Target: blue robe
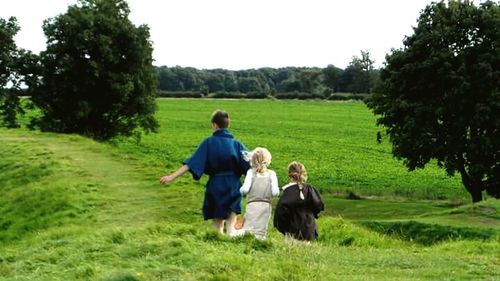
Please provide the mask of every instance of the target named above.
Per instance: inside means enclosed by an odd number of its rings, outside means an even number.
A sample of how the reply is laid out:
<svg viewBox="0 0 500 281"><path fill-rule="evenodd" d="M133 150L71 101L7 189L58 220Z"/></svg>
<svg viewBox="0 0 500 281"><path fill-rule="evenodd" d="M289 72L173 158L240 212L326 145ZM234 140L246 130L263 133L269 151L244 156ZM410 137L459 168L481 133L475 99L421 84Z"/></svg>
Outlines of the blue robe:
<svg viewBox="0 0 500 281"><path fill-rule="evenodd" d="M250 167L249 162L245 161L241 152L248 150L243 144L233 138L232 134L226 129L219 129L213 133L213 135L203 140L191 157L182 163L187 165L194 179L199 180L204 173L210 176L206 186L204 202L202 207L204 219L228 219L230 212L241 213L241 195L239 189L241 185L240 179L241 175L245 174Z"/></svg>

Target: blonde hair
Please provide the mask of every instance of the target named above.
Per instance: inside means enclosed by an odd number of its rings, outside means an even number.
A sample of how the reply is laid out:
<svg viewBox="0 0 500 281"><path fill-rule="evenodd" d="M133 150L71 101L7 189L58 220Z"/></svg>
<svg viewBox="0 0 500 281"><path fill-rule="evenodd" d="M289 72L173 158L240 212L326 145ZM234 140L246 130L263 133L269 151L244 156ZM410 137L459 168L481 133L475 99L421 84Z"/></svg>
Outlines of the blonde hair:
<svg viewBox="0 0 500 281"><path fill-rule="evenodd" d="M255 172L261 174L267 171L267 167L271 164L272 157L270 152L265 148L260 147L256 147L250 154L250 159L251 165Z"/></svg>
<svg viewBox="0 0 500 281"><path fill-rule="evenodd" d="M303 201L304 200L304 196L302 191L305 183L306 183L307 179L307 172L304 165L298 161L294 161L288 165L288 176L291 181L297 183L299 187L300 193L300 197Z"/></svg>

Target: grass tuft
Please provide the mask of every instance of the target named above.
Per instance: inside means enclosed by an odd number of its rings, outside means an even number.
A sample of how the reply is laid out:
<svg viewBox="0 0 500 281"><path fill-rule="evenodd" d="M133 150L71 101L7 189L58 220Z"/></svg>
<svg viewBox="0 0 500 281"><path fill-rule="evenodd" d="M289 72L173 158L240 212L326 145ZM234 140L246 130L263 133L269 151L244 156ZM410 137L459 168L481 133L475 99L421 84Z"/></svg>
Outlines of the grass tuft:
<svg viewBox="0 0 500 281"><path fill-rule="evenodd" d="M337 246L347 246L368 247L381 248L400 247L404 246L404 243L396 239L391 239L376 232L370 231L360 226L358 226L341 218L322 218L319 222L320 235L318 241L323 244Z"/></svg>
<svg viewBox="0 0 500 281"><path fill-rule="evenodd" d="M126 238L124 232L118 229L116 229L112 231L110 237L111 242L117 244L123 244L126 240Z"/></svg>
<svg viewBox="0 0 500 281"><path fill-rule="evenodd" d="M127 272L116 272L118 273L114 273L105 280L108 281L140 281L140 279L135 275L131 273Z"/></svg>

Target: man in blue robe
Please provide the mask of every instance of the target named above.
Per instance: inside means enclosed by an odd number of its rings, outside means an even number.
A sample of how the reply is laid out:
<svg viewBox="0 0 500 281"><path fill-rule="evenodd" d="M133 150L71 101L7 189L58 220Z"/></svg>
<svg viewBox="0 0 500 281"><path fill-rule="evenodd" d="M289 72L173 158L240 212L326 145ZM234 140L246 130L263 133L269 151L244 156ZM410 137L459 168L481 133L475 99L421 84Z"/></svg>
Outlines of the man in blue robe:
<svg viewBox="0 0 500 281"><path fill-rule="evenodd" d="M222 234L225 220L227 234L231 236L235 232L234 225L236 221L236 214L241 214L241 195L239 191L241 184L240 177L245 174L250 167L249 162L244 159L243 154L247 149L243 144L233 138L232 134L228 130L230 123L229 114L223 111L216 111L212 116L212 127L214 131L213 135L203 140L191 157L182 163L184 164L177 171L170 175L165 176L160 179L160 183L167 184L189 171L195 180L199 180L204 173L210 176L206 185L205 196L203 204L203 215L205 220L212 219L214 228Z"/></svg>

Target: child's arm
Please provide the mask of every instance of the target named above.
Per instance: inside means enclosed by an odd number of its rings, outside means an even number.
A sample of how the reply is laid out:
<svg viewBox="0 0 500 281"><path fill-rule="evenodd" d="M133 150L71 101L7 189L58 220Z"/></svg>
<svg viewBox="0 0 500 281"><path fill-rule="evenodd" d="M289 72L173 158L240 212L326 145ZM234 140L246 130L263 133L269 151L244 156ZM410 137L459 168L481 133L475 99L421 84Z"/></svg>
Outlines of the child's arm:
<svg viewBox="0 0 500 281"><path fill-rule="evenodd" d="M189 171L189 166L187 165L183 165L175 172L169 175L164 176L160 179L160 183L165 185L170 183L176 179L178 177Z"/></svg>
<svg viewBox="0 0 500 281"><path fill-rule="evenodd" d="M272 196L278 196L279 194L279 189L277 176L275 172L273 170L271 173L271 180Z"/></svg>
<svg viewBox="0 0 500 281"><path fill-rule="evenodd" d="M250 168L247 172L244 182L240 189L240 193L243 194L243 195L248 193L250 189L252 181L253 175L253 170L251 169Z"/></svg>

